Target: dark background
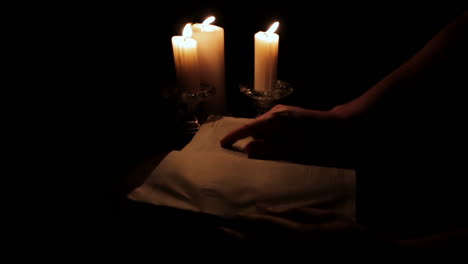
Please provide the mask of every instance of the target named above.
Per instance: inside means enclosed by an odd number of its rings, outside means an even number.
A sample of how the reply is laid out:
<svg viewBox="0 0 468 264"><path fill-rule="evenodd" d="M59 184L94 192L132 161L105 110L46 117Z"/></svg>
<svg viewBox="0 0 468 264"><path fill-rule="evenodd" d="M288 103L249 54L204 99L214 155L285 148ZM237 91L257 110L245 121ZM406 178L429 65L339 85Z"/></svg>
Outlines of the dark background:
<svg viewBox="0 0 468 264"><path fill-rule="evenodd" d="M90 12L90 18L84 22L87 37L84 44L88 54L83 73L85 79L92 77L84 86L90 117L87 121L96 122L90 135L97 138L102 150L104 160L110 154L114 159L113 164L133 164L131 160L150 154L153 148L171 141L159 139L173 137L174 110L172 103L162 96L162 92L175 83L175 75L171 41L171 36L180 35L184 24L200 22L212 14L216 17L215 24L225 28L226 84L229 110L239 115L248 115L252 102L238 91L238 83L253 79L253 35L258 31L267 29L273 21L280 21L280 26L277 32L280 36L278 78L294 84L295 92L284 103L321 109L326 109L354 98L370 87L411 56L452 19L463 11L463 7L436 4L416 7L402 4L389 3L377 5L291 5L254 8L232 3L223 7L182 6L170 6L127 4L103 6Z"/></svg>
<svg viewBox="0 0 468 264"><path fill-rule="evenodd" d="M380 1L374 4L301 2L285 1L278 3L225 1L213 6L202 0L191 3L153 1L154 3L117 2L43 3L18 3L5 7L5 45L6 65L2 104L5 116L2 127L5 158L2 182L5 199L4 224L9 246L18 246L22 256L57 255L71 251L75 257L82 256L92 243L99 253L115 238L136 227L143 238L156 237L165 224L189 229L200 222L187 221L186 215L168 210L157 211L149 218L151 208L136 209L127 215L137 222L122 223L116 220L115 212L124 196L122 185L142 162L171 149L180 142L176 111L173 102L163 95L176 82L170 37L179 34L187 22L200 22L210 15L216 16L215 24L224 27L227 87L229 111L240 116L252 115L252 102L239 92L238 83L253 79L253 34L269 27L273 21L280 21L277 33L280 37L278 77L294 85L295 92L282 103L322 109L326 109L358 96L407 59L452 19L467 9L466 4L453 4L446 2L415 4ZM377 174L389 177L372 177L370 195L377 199L365 199L382 219L388 216L388 208L397 209L409 196L416 199L403 210L403 215L425 210L431 218L411 221L416 226L429 221L456 220L461 223L466 218L466 154L465 108L464 87L454 90L445 90L445 78L443 83L434 82L421 90L433 90L433 95L427 103L436 112L444 106L455 106L436 116L434 123L420 124L420 114L431 117L423 109L407 119L396 137L391 123L373 140L392 147L387 153L370 153L385 164L376 164ZM163 216L164 224L150 236L146 232ZM386 165L397 160L404 165L394 168ZM126 250L111 249L112 256L118 256ZM466 79L466 62L459 70ZM412 135L405 141L399 141L408 131ZM150 248L147 252L154 258L155 247ZM460 212L465 218L448 215ZM132 244L136 241L129 238L124 245ZM457 200L456 204L446 204L450 200ZM406 177L413 173L421 177Z"/></svg>
<svg viewBox="0 0 468 264"><path fill-rule="evenodd" d="M54 182L61 194L68 192L68 187L78 187L78 194L70 198L81 206L67 205L65 198L60 199L66 208L82 212L96 208L92 213L82 213L86 218L97 219L101 214L112 211L113 202L122 193L115 193L115 187L142 161L161 151L169 150L178 137L175 103L164 97L164 92L175 84L175 76L171 37L180 34L184 24L200 22L212 14L216 17L215 24L225 28L226 83L229 111L240 116L252 114L251 101L239 92L238 83L253 79L254 47L253 37L256 32L267 29L275 20L281 22L277 32L280 36L278 78L292 83L296 91L282 103L321 109L327 109L356 97L373 85L411 56L445 25L465 10L467 6L436 3L419 6L389 2L377 4L317 5L313 3L302 4L284 3L280 5L252 7L237 2L215 7L198 2L197 5L124 3L67 5L48 22L53 30L37 27L53 35L52 42L46 42L48 50L40 55L55 64L52 71L45 70L45 77L51 76L47 91L52 91L54 97L42 94L40 105L50 107L39 120L39 127L49 127L44 120L51 121L53 129L44 137L39 137L42 145L41 150L51 148L53 143L59 147L46 159L60 174L60 181ZM40 42L45 39L41 30L35 41ZM64 185L62 180L72 181Z"/></svg>

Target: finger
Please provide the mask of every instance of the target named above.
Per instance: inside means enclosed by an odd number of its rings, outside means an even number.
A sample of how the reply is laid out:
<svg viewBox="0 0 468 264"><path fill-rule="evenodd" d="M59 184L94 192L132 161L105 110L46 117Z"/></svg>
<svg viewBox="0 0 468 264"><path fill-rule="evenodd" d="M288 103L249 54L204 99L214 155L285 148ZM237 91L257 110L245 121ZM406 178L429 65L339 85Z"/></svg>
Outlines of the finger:
<svg viewBox="0 0 468 264"><path fill-rule="evenodd" d="M220 141L221 146L225 148L230 146L238 140L245 138L251 135L252 125L251 123L248 123L232 131L225 136Z"/></svg>
<svg viewBox="0 0 468 264"><path fill-rule="evenodd" d="M278 216L278 217L290 219L296 222L303 223L320 223L330 221L338 218L338 216L335 212L328 210L309 207L304 206L304 207L295 208L287 210L269 207L263 208L257 205L257 208L264 211L267 214L274 216Z"/></svg>
<svg viewBox="0 0 468 264"><path fill-rule="evenodd" d="M228 134L223 138L220 141L221 146L224 147L228 147L230 146L237 141L244 138L258 134L258 132L264 130L265 123L266 119L255 119L255 120L240 127L234 130Z"/></svg>
<svg viewBox="0 0 468 264"><path fill-rule="evenodd" d="M240 232L227 227L221 227L223 226L219 227L218 228L218 229L228 236L237 240L247 240L247 236L244 234Z"/></svg>
<svg viewBox="0 0 468 264"><path fill-rule="evenodd" d="M269 214L271 215L289 219L303 226L307 232L314 232L317 234L325 232L335 231L350 230L357 230L361 227L353 220L343 215L337 213L331 210L321 209L313 207L304 206L304 207L295 208L290 210L280 210L270 207L265 210L265 214Z"/></svg>
<svg viewBox="0 0 468 264"><path fill-rule="evenodd" d="M300 225L290 220L281 218L276 216L269 215L255 214L250 214L248 215L240 215L235 217L227 224L227 228L236 232L244 235L248 238L253 239L262 239L271 237L272 235L277 236L282 236L280 235L295 233L301 229Z"/></svg>
<svg viewBox="0 0 468 264"><path fill-rule="evenodd" d="M269 225L273 227L277 227L289 229L297 229L299 228L299 224L291 220L283 218L279 216L264 214L253 213L251 214L242 215L237 219L243 219L246 223L265 224Z"/></svg>

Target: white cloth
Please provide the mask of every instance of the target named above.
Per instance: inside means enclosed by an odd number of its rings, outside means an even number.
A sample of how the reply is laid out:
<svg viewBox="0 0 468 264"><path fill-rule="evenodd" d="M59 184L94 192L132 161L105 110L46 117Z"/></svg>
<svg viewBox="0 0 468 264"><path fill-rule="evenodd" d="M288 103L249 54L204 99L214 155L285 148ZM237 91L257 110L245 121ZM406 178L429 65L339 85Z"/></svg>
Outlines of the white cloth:
<svg viewBox="0 0 468 264"><path fill-rule="evenodd" d="M256 205L281 207L287 209L304 205L310 205L333 210L353 218L355 217L355 171L350 169L335 168L298 164L282 161L248 159L244 153L221 148L218 141L231 130L250 120L243 118L224 117L216 121L205 123L190 143L180 151L172 151L154 170L144 183L129 194L130 198L138 201L225 216L241 213L252 212L256 210Z"/></svg>

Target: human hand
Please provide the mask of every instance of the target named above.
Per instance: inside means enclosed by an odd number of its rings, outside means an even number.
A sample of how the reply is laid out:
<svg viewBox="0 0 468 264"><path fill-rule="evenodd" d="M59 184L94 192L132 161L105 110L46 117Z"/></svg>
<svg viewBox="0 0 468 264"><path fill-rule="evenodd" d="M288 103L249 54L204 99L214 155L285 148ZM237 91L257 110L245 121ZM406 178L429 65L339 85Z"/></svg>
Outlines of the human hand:
<svg viewBox="0 0 468 264"><path fill-rule="evenodd" d="M279 242L287 238L315 240L320 237L342 235L346 233L361 232L363 228L351 219L328 210L320 209L309 207L303 207L285 211L274 208L262 208L255 213L236 215L233 219L233 225L225 228L225 231L238 238L244 240L263 240L273 242Z"/></svg>
<svg viewBox="0 0 468 264"><path fill-rule="evenodd" d="M327 255L332 252L341 252L345 251L352 252L359 254L371 249L380 250L384 250L393 249L393 241L384 239L375 235L366 228L356 223L354 220L328 210L305 207L284 211L278 210L274 208L262 209L260 212L235 216L224 226L220 228L227 235L257 249L270 251L273 249L280 249L284 252L292 252L301 254L314 251L315 255L322 254Z"/></svg>
<svg viewBox="0 0 468 264"><path fill-rule="evenodd" d="M291 157L299 153L308 152L312 147L319 152L321 148L321 144L325 145L327 138L332 138L335 142L338 138L337 134L341 132L339 127L342 120L332 111L324 111L307 109L295 106L277 105L269 111L247 124L234 130L225 136L220 142L221 146L227 148L237 141L251 136L254 140L245 146L245 151L250 158L278 158Z"/></svg>

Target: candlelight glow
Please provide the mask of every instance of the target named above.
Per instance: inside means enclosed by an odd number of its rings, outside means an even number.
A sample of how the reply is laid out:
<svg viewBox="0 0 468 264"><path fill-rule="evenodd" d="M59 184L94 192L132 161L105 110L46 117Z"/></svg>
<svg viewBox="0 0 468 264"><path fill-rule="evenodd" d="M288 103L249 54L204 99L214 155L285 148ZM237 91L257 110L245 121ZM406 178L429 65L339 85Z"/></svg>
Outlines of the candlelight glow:
<svg viewBox="0 0 468 264"><path fill-rule="evenodd" d="M203 22L199 23L194 23L192 26L193 34L192 38L197 41L197 48L199 60L200 78L201 83L207 84L216 88L216 92L212 98L207 101L206 108L205 110L213 114L221 114L225 112L226 99L225 66L224 31L223 28L213 24L209 24L215 20L215 16L207 16Z"/></svg>
<svg viewBox="0 0 468 264"><path fill-rule="evenodd" d="M191 37L192 35L192 28L191 23L190 23L186 24L186 25L183 30L182 36L186 38Z"/></svg>
<svg viewBox="0 0 468 264"><path fill-rule="evenodd" d="M202 25L205 26L209 25L210 24L214 21L215 21L215 17L213 16L211 16L209 17L203 21Z"/></svg>
<svg viewBox="0 0 468 264"><path fill-rule="evenodd" d="M267 31L266 34L270 34L274 32L275 32L279 25L279 22L274 22Z"/></svg>
<svg viewBox="0 0 468 264"><path fill-rule="evenodd" d="M269 91L275 87L277 80L278 47L279 41L279 35L273 32L278 28L279 22L274 22L268 30L267 32L261 31L257 32L254 36L255 42L255 79L254 88L256 91L265 92Z"/></svg>

